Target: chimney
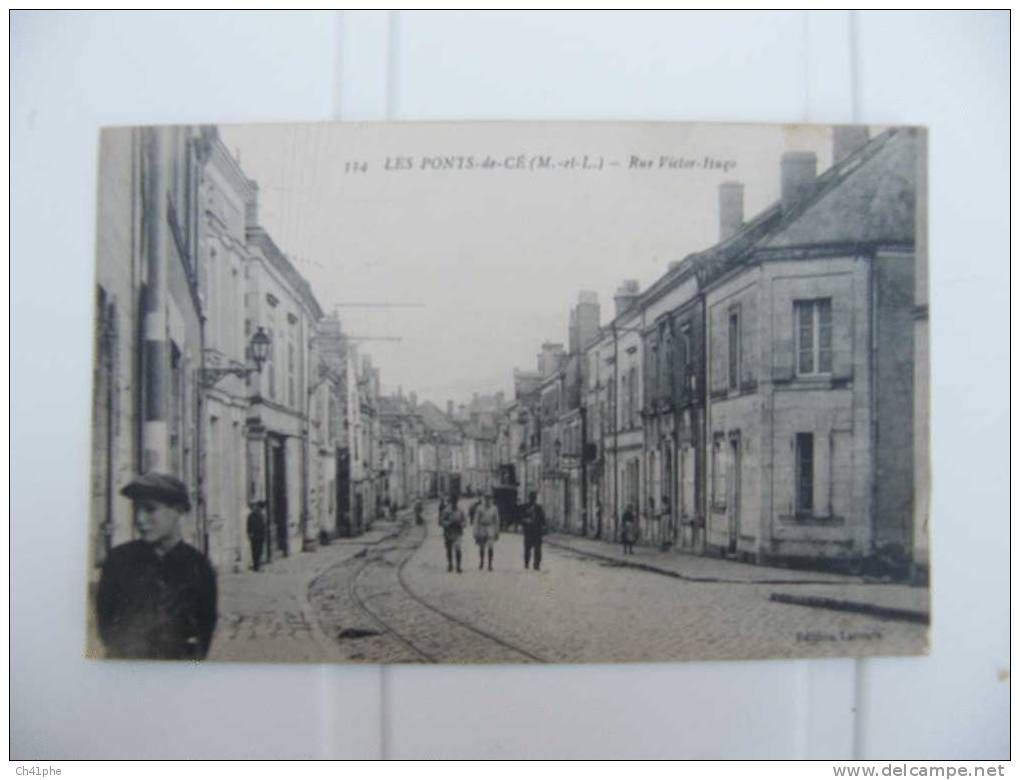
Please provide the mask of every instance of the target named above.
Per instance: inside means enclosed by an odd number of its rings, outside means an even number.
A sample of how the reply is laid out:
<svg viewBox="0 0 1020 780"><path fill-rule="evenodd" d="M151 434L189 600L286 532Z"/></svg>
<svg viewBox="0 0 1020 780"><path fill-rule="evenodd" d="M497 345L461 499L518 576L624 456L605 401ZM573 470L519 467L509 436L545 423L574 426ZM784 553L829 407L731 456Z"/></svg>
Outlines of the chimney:
<svg viewBox="0 0 1020 780"><path fill-rule="evenodd" d="M833 165L837 164L868 142L869 138L869 132L867 126L857 125L841 125L833 127Z"/></svg>
<svg viewBox="0 0 1020 780"><path fill-rule="evenodd" d="M409 394L409 400L412 410L417 407L417 396L416 392L412 391Z"/></svg>
<svg viewBox="0 0 1020 780"><path fill-rule="evenodd" d="M559 369L564 355L564 348L562 343L546 342L542 346L542 351L538 357L539 361L539 370L543 378L549 377Z"/></svg>
<svg viewBox="0 0 1020 780"><path fill-rule="evenodd" d="M571 352L575 354L585 349L597 339L600 326L600 308L597 293L592 291L580 291L578 299L578 305L571 311L572 339Z"/></svg>
<svg viewBox="0 0 1020 780"><path fill-rule="evenodd" d="M817 167L817 158L813 152L793 151L782 154L781 163L781 204L784 212L791 208L809 192L815 180Z"/></svg>
<svg viewBox="0 0 1020 780"><path fill-rule="evenodd" d="M454 402L451 400L447 400L446 411L448 417L453 419L454 413Z"/></svg>
<svg viewBox="0 0 1020 780"><path fill-rule="evenodd" d="M503 391L496 392L496 412L502 413L504 407L505 401L505 395Z"/></svg>
<svg viewBox="0 0 1020 780"><path fill-rule="evenodd" d="M639 287L637 279L627 279L620 283L614 296L615 312L615 317L618 317L631 308L636 301L639 295Z"/></svg>
<svg viewBox="0 0 1020 780"><path fill-rule="evenodd" d="M744 217L744 210L743 203L744 189L743 184L735 181L727 181L719 184L719 240L724 241L739 231L743 225Z"/></svg>

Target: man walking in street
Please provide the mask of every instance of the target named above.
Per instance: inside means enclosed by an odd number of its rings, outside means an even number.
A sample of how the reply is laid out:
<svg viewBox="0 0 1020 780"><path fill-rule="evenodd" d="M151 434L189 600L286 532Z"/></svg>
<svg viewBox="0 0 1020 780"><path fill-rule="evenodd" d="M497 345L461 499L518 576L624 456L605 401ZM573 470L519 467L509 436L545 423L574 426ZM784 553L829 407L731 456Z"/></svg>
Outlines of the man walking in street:
<svg viewBox="0 0 1020 780"><path fill-rule="evenodd" d="M499 516L497 507L493 504L491 494L484 495L484 503L476 513L476 519L474 537L479 549L479 571L484 568L486 557L488 561L488 570L493 571L493 561L494 543L499 537Z"/></svg>
<svg viewBox="0 0 1020 780"><path fill-rule="evenodd" d="M522 519L522 526L524 541L524 561L526 569L530 568L533 553L534 556L534 571L540 570L542 554L542 539L546 531L546 519L543 508L537 502L537 492L531 492L529 496L529 502L525 509L524 515Z"/></svg>
<svg viewBox="0 0 1020 780"><path fill-rule="evenodd" d="M250 543L253 571L259 571L266 537L266 522L263 510L265 501L254 501L247 519L247 534Z"/></svg>
<svg viewBox="0 0 1020 780"><path fill-rule="evenodd" d="M628 504L625 509L622 519L621 539L623 544L623 550L624 554L633 554L634 550L634 544L637 540L638 536L638 526L632 506Z"/></svg>
<svg viewBox="0 0 1020 780"><path fill-rule="evenodd" d="M465 515L458 507L456 498L451 498L449 506L440 517L440 524L443 529L446 554L448 565L448 572L453 572L455 562L457 573L462 573L462 550L461 541L466 523Z"/></svg>
<svg viewBox="0 0 1020 780"><path fill-rule="evenodd" d="M98 587L97 608L99 634L106 648L108 657L192 660L203 660L208 653L217 617L217 590L215 574L206 556L181 540L180 517L191 508L186 487L179 479L167 474L150 473L136 478L121 493L135 502L138 539L118 546L111 550L104 565Z"/></svg>

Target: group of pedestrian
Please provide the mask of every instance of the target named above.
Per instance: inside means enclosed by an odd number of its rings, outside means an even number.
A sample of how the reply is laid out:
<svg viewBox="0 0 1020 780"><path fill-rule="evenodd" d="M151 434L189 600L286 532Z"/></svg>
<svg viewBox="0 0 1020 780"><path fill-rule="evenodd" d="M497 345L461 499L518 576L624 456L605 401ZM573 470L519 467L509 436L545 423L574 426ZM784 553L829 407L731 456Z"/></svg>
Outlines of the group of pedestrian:
<svg viewBox="0 0 1020 780"><path fill-rule="evenodd" d="M481 500L473 503L469 509L469 518L458 506L458 499L454 496L447 505L445 498L440 500L439 511L439 524L443 531L448 572L462 573L462 539L469 522L474 528L473 537L479 551L479 570L493 571L494 546L500 535L500 520L498 508L494 505L491 494L486 494ZM527 570L534 564L534 570L540 570L542 555L542 539L546 531L546 519L543 509L537 502L535 493L531 493L522 518L522 527L524 543L524 565Z"/></svg>
<svg viewBox="0 0 1020 780"><path fill-rule="evenodd" d="M152 472L135 478L121 492L134 501L137 539L112 548L102 568L96 600L99 635L109 657L202 660L208 655L217 619L217 581L212 565L204 554L182 540L181 517L191 509L186 485L172 475ZM500 515L489 493L470 508L473 537L479 551L479 569L493 571L495 543L500 536ZM440 501L440 525L443 529L448 571L462 573L462 539L468 522L455 497L448 503ZM545 513L532 492L522 518L525 569L540 570L546 523ZM254 571L260 570L268 529L264 501L253 502L246 525ZM415 522L423 522L420 502L415 507Z"/></svg>

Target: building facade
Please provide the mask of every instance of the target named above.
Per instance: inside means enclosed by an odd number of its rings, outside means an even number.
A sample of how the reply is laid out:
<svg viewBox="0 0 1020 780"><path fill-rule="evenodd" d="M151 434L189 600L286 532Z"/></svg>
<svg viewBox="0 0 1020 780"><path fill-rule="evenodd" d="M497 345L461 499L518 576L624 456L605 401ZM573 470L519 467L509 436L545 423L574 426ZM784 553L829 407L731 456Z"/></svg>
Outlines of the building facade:
<svg viewBox="0 0 1020 780"><path fill-rule="evenodd" d="M138 474L153 471L173 473L188 486L191 508L182 521L183 540L206 553L218 571L239 571L251 566L245 523L252 501L267 501L270 558L310 549L338 533L360 533L366 522L352 520L355 502L369 507L362 517L374 518L381 496L382 455L378 417L379 372L359 358L336 318L325 318L310 287L258 220L258 190L223 144L215 127L181 127L108 129L101 136L98 210L90 532L91 578L112 547L135 538L133 506L119 491ZM265 361L255 359L256 333L264 337Z"/></svg>
<svg viewBox="0 0 1020 780"><path fill-rule="evenodd" d="M174 474L188 486L192 508L182 522L183 539L201 549L208 549L208 532L201 507L199 446L201 409L198 375L202 365L202 308L198 285L199 227L200 130L185 126L104 130L100 139L101 176L98 203L91 490L91 560L98 567L113 546L134 539L133 506L119 492L136 474L154 469Z"/></svg>
<svg viewBox="0 0 1020 780"><path fill-rule="evenodd" d="M307 442L312 383L310 351L312 337L322 312L309 286L269 235L257 222L257 191L248 204L248 242L251 260L249 268L246 312L248 320L247 336L262 326L270 339L269 357L261 372L252 376L252 396L247 425L248 470L253 500L266 500L268 525L267 556L269 560L314 546L318 531L312 526L308 496L309 452Z"/></svg>
<svg viewBox="0 0 1020 780"><path fill-rule="evenodd" d="M246 205L254 196L253 185L221 141L215 128L202 128L199 146L202 160L199 195L200 231L198 287L203 307L203 368L215 371L228 368L244 369L249 362L245 304L249 259L246 232ZM249 398L248 382L243 375L213 373L202 380L203 420L200 512L209 537L208 556L219 570L241 570L251 564L246 532L249 497L246 459L236 455L244 452Z"/></svg>
<svg viewBox="0 0 1020 780"><path fill-rule="evenodd" d="M719 243L677 262L643 292L632 279L618 287L613 319L578 344L580 371L567 357L553 358L544 349L536 375L515 372L516 397L505 436L508 445L520 441L515 464L524 495L536 488L557 529L616 541L623 515L629 511L640 524L640 543L689 552L729 556L749 561L785 561L876 569L904 578L911 569L924 576L927 559L927 300L924 253L916 207L918 187L923 185L924 135L911 130L890 130L871 140L863 127L841 127L834 130L833 167L818 176L814 154L790 151L781 160L781 200L748 221L743 218L743 185L728 181L719 186ZM567 389L576 376L578 391Z"/></svg>
<svg viewBox="0 0 1020 780"><path fill-rule="evenodd" d="M882 558L886 565L906 569L914 547L914 320L917 142L912 131L888 131L870 142L863 138L840 154L838 133L834 167L818 178L812 158L796 152L783 157L781 201L736 237L736 245L705 261L712 270L705 286L709 352L708 426L710 439L708 544L713 550L755 560L815 560L865 562Z"/></svg>

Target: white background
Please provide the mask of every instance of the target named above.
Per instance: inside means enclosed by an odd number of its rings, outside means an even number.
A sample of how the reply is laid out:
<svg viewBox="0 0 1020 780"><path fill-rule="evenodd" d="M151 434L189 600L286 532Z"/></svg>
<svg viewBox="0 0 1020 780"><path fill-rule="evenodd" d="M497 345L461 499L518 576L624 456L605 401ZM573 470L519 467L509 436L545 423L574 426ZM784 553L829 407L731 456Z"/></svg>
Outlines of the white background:
<svg viewBox="0 0 1020 780"><path fill-rule="evenodd" d="M144 757L640 757L995 758L1008 756L1009 668L1008 350L1009 302L1009 19L1006 13L944 14L861 12L602 14L444 14L362 12L298 14L161 14L15 13L12 20L11 373L11 755L21 759ZM97 128L107 124L331 119L645 119L928 124L930 131L931 316L933 501L933 651L928 658L595 666L414 668L99 663L82 660Z"/></svg>

